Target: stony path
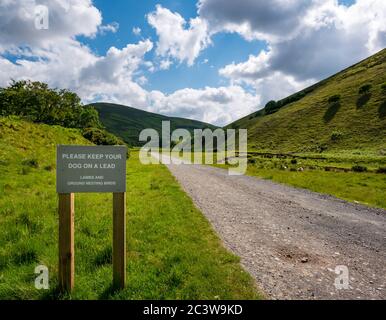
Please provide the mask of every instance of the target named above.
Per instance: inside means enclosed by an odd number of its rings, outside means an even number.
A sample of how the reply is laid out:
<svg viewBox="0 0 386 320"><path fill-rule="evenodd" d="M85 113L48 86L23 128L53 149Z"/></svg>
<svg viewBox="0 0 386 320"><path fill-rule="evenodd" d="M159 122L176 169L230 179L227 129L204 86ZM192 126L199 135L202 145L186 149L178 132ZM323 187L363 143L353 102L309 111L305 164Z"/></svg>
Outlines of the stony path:
<svg viewBox="0 0 386 320"><path fill-rule="evenodd" d="M256 280L257 285L271 299L386 299L386 211L349 203L332 197L247 176L229 176L227 170L197 165L176 165L172 164L167 167L191 197L196 205L206 216L227 247L241 258L242 265ZM334 284L337 276L334 269L338 266L347 266L349 274L349 288L337 290Z"/></svg>

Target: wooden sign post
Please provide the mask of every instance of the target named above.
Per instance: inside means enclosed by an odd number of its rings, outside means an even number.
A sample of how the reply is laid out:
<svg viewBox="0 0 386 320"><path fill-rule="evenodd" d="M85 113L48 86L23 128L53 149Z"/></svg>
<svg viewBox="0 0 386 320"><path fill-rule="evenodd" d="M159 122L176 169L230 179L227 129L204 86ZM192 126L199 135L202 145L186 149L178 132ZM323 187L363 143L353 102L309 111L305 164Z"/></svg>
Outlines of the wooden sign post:
<svg viewBox="0 0 386 320"><path fill-rule="evenodd" d="M113 284L114 288L124 288L126 284L126 279L125 275L126 269L126 207L126 193L114 193L113 196Z"/></svg>
<svg viewBox="0 0 386 320"><path fill-rule="evenodd" d="M75 259L74 252L74 192L113 192L113 286L117 289L124 288L126 283L126 162L127 148L123 146L57 146L57 192L59 196L59 286L62 292L71 292L74 287Z"/></svg>
<svg viewBox="0 0 386 320"><path fill-rule="evenodd" d="M59 287L65 291L70 292L74 286L74 196L73 192L68 194L59 194Z"/></svg>

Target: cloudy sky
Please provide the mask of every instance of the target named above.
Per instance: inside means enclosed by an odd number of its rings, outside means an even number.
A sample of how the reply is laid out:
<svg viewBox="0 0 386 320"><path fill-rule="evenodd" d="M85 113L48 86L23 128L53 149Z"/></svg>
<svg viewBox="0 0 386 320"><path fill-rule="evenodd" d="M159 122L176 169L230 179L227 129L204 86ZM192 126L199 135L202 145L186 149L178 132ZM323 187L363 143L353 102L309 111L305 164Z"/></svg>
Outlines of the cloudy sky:
<svg viewBox="0 0 386 320"><path fill-rule="evenodd" d="M46 82L55 87L66 88L76 91L85 103L97 101L115 102L162 114L185 117L223 125L259 109L269 100L282 98L342 69L386 47L386 0L198 0L139 1L135 0L0 0L0 86L6 86L11 79L32 79ZM48 7L48 30L43 20L35 19L42 11L40 5Z"/></svg>

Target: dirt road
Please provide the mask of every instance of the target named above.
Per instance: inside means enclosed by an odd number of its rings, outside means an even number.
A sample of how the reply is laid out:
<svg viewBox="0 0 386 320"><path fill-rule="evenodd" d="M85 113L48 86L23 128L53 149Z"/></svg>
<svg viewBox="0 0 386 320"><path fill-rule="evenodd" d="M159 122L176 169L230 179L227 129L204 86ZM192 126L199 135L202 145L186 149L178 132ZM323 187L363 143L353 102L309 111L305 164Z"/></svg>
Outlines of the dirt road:
<svg viewBox="0 0 386 320"><path fill-rule="evenodd" d="M386 211L349 203L332 197L286 186L248 176L229 176L227 170L197 165L176 165L170 164L168 168L191 197L198 208L204 213L227 247L241 258L242 265L256 280L257 285L271 299L386 299ZM336 289L334 283L338 276L335 272L336 266L347 266L349 274L349 289ZM342 280L338 282L343 286L347 283L342 272Z"/></svg>

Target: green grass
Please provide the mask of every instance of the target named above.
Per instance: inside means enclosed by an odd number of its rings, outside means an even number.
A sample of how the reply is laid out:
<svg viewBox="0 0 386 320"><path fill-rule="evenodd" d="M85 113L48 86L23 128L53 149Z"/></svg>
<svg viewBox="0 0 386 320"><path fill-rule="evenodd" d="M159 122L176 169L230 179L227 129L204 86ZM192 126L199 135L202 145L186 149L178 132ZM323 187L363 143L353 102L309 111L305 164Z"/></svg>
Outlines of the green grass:
<svg viewBox="0 0 386 320"><path fill-rule="evenodd" d="M0 299L255 299L263 297L257 292L251 277L240 267L239 258L225 249L207 221L163 165L146 166L139 164L137 152L133 152L127 166L127 289L116 292L111 291L112 274L111 257L112 229L112 196L108 194L75 194L75 258L76 268L75 275L76 285L72 296L62 296L57 293L58 232L57 197L55 190L55 144L90 144L75 130L34 124L14 119L0 117L0 217ZM40 264L46 265L50 272L50 290L37 290L34 286L34 267Z"/></svg>
<svg viewBox="0 0 386 320"><path fill-rule="evenodd" d="M302 154L290 155L280 154L278 157L273 154L259 155L253 152L248 155L248 162L247 174L306 189L325 194L331 195L348 201L361 203L369 206L378 207L386 209L386 174L376 173L380 168L386 168L386 157L376 156L371 156L364 154L344 154ZM367 171L359 173L352 170L354 166L366 167ZM226 169L229 165L214 165Z"/></svg>
<svg viewBox="0 0 386 320"><path fill-rule="evenodd" d="M251 166L247 172L250 175L256 176L297 187L311 190L317 192L334 196L352 202L357 202L371 206L378 207L386 209L386 180L385 175L370 173L356 173L313 171L297 172L282 171L275 169L258 169Z"/></svg>
<svg viewBox="0 0 386 320"><path fill-rule="evenodd" d="M262 112L250 115L231 124L228 128L239 128L248 129L248 141L250 150L266 150L272 152L319 152L326 151L332 153L350 152L354 150L358 150L376 155L386 155L386 92L382 85L386 80L386 48L377 54L315 85L313 90L300 100L287 105L274 114L266 115ZM366 84L371 84L372 86L368 94L359 94L359 89ZM337 94L341 96L339 103L328 103L330 97Z"/></svg>
<svg viewBox="0 0 386 320"><path fill-rule="evenodd" d="M179 128L187 129L192 133L194 129L215 128L215 126L209 124L194 120L174 117L170 117L141 110L126 106L109 103L96 103L92 104L98 111L101 121L108 131L113 133L122 139L131 146L139 146L145 144L138 140L140 132L144 129L150 128L158 131L161 136L161 129L162 121L170 121L172 130Z"/></svg>

